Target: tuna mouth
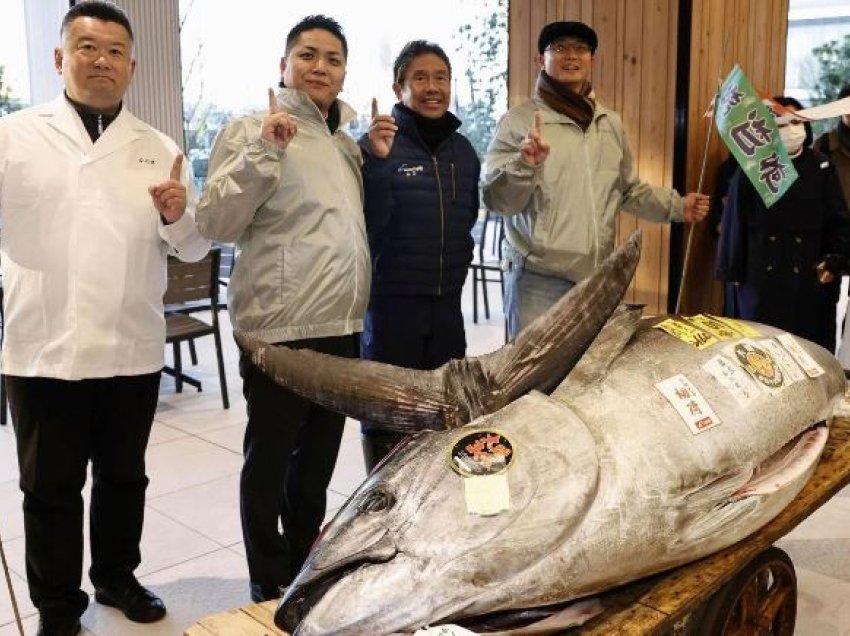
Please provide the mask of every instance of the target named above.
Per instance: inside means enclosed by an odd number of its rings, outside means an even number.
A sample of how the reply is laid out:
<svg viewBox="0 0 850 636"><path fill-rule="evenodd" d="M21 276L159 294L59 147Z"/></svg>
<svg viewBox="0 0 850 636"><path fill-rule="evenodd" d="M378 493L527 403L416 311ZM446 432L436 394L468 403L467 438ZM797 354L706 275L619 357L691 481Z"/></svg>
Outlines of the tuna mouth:
<svg viewBox="0 0 850 636"><path fill-rule="evenodd" d="M394 556L387 559L373 559L366 558L350 562L339 568L318 576L303 584L291 586L280 602L275 612L274 619L275 625L294 636L298 634L297 628L312 609L331 587L355 571L365 565L380 563L385 563L392 560Z"/></svg>

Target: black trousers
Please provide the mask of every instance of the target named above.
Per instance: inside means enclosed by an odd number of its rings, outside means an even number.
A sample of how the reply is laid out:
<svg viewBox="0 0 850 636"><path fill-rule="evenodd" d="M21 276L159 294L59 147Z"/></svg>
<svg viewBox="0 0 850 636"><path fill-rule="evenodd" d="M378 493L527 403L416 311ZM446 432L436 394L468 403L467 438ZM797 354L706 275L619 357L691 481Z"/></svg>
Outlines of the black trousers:
<svg viewBox="0 0 850 636"><path fill-rule="evenodd" d="M363 358L414 369L427 370L438 368L450 360L464 357L466 349L465 331L461 306L461 294L457 293L443 296L372 296L364 322L364 330L361 342L361 354ZM369 422L362 422L362 443L367 472L371 472L374 468L405 435L380 429Z"/></svg>
<svg viewBox="0 0 850 636"><path fill-rule="evenodd" d="M288 585L301 568L320 529L326 510L326 491L333 473L342 437L345 417L321 407L278 385L251 363L244 353L240 356L240 369L243 380L243 392L247 402L248 421L243 446L244 460L240 485L240 503L242 526L252 592L270 598L282 586ZM282 343L291 348L304 348L348 358L356 356L356 336L347 336L311 339Z"/></svg>
<svg viewBox="0 0 850 636"><path fill-rule="evenodd" d="M90 538L92 562L89 575L93 585L120 584L127 580L141 561L139 545L143 526L145 492L147 481L144 458L158 398L160 372L144 375L74 381L6 376L9 401L16 436L24 517L26 568L31 599L43 616L80 616L88 604L88 596L80 589L83 558L83 491L89 460L92 465L92 488L90 510Z"/></svg>

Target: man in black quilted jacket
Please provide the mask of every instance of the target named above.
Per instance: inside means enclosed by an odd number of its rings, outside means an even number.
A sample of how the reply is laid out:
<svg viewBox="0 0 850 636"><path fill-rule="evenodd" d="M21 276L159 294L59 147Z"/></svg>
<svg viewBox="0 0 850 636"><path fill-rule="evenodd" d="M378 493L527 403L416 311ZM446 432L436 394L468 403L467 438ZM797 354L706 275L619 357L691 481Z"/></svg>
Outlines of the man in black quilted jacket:
<svg viewBox="0 0 850 636"><path fill-rule="evenodd" d="M388 115L381 115L373 101L371 127L360 141L364 159L365 216L372 260L372 288L361 341L362 358L423 370L437 368L451 359L465 356L466 344L460 296L472 257L473 241L470 233L478 214L480 161L468 140L456 131L462 123L448 110L451 97L451 64L444 50L436 44L418 39L405 45L393 64L394 91L399 101ZM369 472L399 441L401 434L379 430L366 421L362 425L364 455Z"/></svg>

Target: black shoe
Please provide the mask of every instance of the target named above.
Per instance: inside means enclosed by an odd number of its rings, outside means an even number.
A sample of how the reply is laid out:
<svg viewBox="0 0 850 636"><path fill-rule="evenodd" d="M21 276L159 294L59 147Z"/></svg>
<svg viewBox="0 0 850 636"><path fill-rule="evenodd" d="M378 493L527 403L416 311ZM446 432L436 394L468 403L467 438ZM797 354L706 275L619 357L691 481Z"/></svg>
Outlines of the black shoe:
<svg viewBox="0 0 850 636"><path fill-rule="evenodd" d="M166 609L162 600L140 584L135 577L131 577L128 583L122 586L95 586L95 598L100 604L120 609L129 620L141 623L150 623L162 619L166 613Z"/></svg>
<svg viewBox="0 0 850 636"><path fill-rule="evenodd" d="M282 585L278 586L274 585L264 585L250 581L249 587L251 600L255 603L259 603L280 598L285 587Z"/></svg>
<svg viewBox="0 0 850 636"><path fill-rule="evenodd" d="M54 617L46 620L42 617L39 622L36 636L75 636L81 632L81 624L79 618L68 618L58 619Z"/></svg>

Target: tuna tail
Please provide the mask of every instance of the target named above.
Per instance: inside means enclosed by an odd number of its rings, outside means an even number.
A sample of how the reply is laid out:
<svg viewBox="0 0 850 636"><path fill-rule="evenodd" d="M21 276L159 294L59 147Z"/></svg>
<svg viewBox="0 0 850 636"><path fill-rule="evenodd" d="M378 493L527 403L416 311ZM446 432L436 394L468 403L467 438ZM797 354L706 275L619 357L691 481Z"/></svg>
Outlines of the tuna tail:
<svg viewBox="0 0 850 636"><path fill-rule="evenodd" d="M515 341L488 355L451 361L436 370L426 371L408 369L371 361L339 358L307 350L268 345L238 333L236 337L239 346L250 355L253 363L281 385L326 407L357 419L363 419L390 430L409 432L425 429L439 430L464 425L476 417L496 411L532 389L548 392L567 374L587 348L621 300L634 274L640 254L640 234L638 230L587 279L578 284L549 310L521 332Z"/></svg>

